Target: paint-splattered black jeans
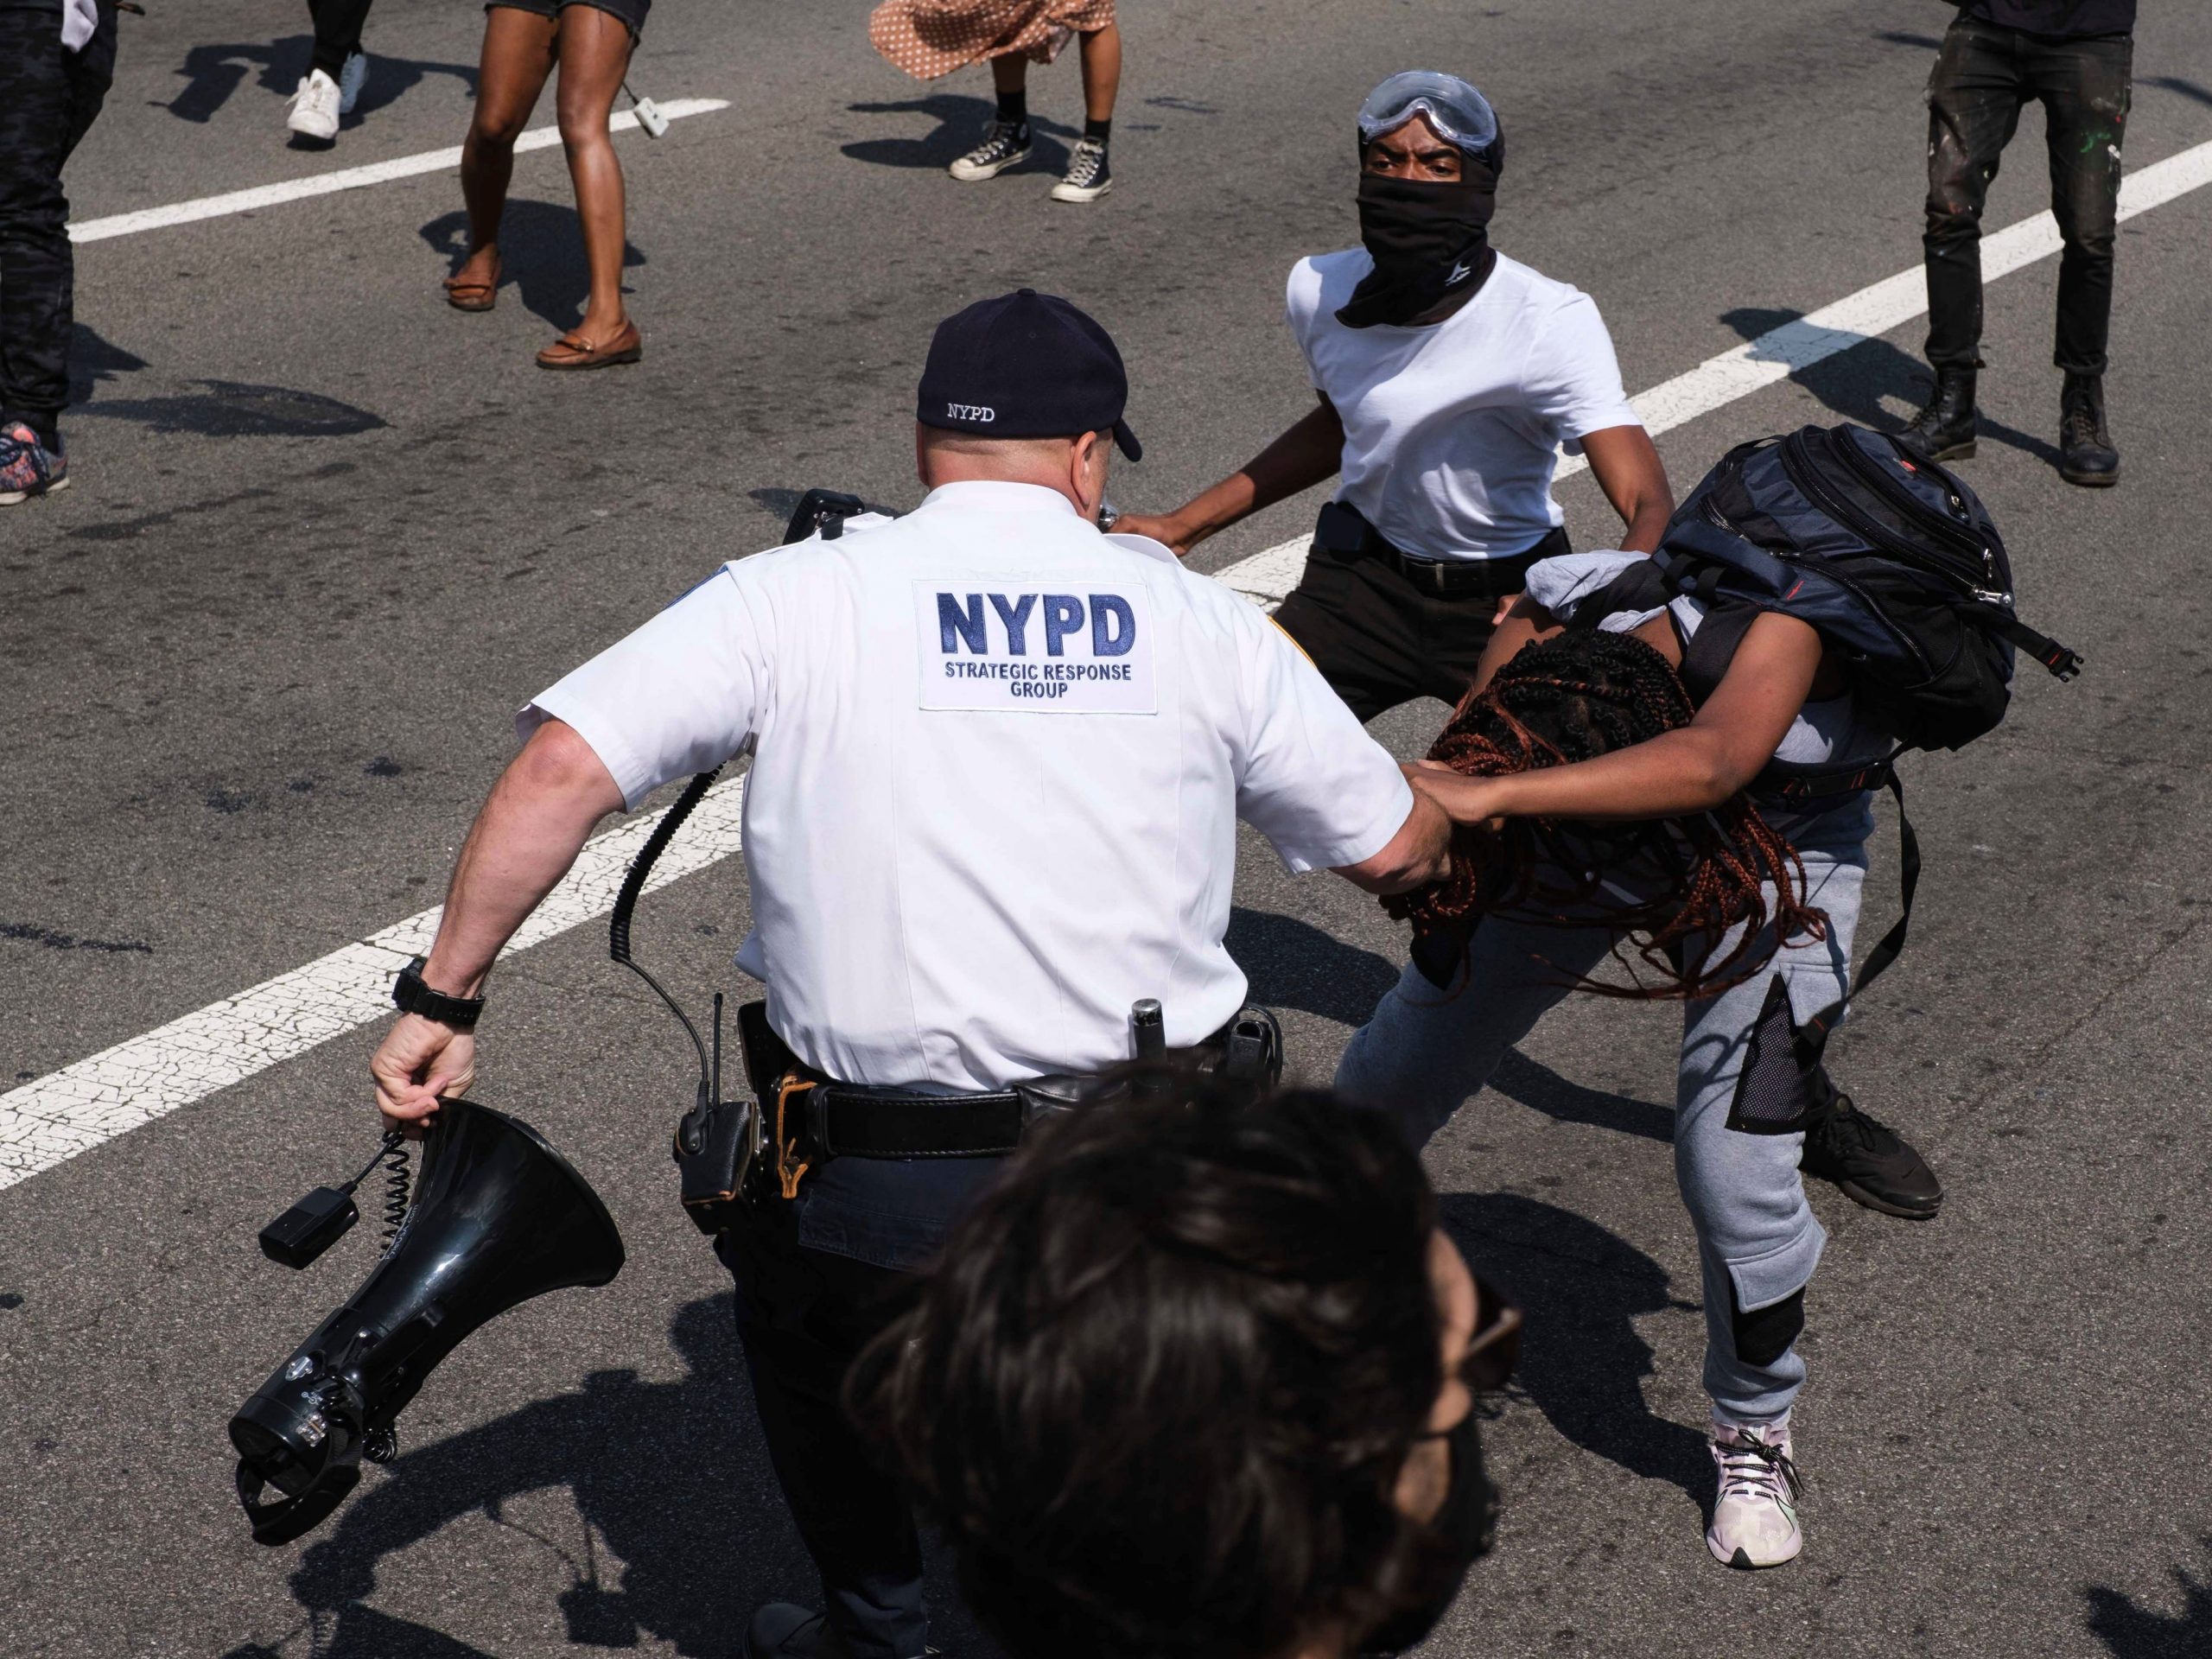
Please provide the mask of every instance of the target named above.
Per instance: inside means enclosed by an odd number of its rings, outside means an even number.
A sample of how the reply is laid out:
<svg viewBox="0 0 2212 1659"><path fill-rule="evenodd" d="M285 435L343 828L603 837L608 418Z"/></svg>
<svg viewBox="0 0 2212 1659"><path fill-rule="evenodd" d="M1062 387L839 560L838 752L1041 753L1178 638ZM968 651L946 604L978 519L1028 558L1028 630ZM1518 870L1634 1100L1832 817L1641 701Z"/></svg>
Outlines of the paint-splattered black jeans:
<svg viewBox="0 0 2212 1659"><path fill-rule="evenodd" d="M1927 359L1936 368L1979 367L1983 314L1979 241L1986 190L2027 102L2041 102L2045 112L2053 212L2063 242L2058 289L2056 363L2065 371L2099 375L2106 370L2121 145L2131 94L2132 37L2056 39L1964 21L1948 29L1929 83L1929 143L1924 246L1930 311Z"/></svg>
<svg viewBox="0 0 2212 1659"><path fill-rule="evenodd" d="M62 48L60 6L0 0L0 423L26 421L48 439L67 397L67 359L73 326L73 261L67 232L68 208L60 181L62 166L98 115L111 80L116 46L116 12L103 3L93 37L76 54Z"/></svg>

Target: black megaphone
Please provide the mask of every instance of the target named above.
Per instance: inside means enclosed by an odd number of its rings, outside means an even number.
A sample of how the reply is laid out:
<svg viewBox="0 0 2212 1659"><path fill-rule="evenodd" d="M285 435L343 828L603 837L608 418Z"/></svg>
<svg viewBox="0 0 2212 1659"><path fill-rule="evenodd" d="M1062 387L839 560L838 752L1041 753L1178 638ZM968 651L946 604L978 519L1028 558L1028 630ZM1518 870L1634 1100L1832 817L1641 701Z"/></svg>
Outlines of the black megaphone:
<svg viewBox="0 0 2212 1659"><path fill-rule="evenodd" d="M257 1542L274 1546L295 1540L326 1518L359 1481L361 1458L380 1462L391 1454L393 1422L435 1366L468 1334L501 1313L550 1290L607 1284L625 1262L621 1239L600 1198L560 1154L525 1122L462 1099L443 1101L428 1136L414 1203L391 1245L359 1290L278 1368L228 1423L238 1459L236 1485Z"/></svg>

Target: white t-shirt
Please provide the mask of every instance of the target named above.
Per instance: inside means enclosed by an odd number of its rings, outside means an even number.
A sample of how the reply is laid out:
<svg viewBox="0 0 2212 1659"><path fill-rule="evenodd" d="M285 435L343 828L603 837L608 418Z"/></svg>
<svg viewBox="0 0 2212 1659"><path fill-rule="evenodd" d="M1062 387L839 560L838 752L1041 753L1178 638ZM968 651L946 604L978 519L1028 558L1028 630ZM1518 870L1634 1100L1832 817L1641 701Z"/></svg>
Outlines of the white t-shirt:
<svg viewBox="0 0 2212 1659"><path fill-rule="evenodd" d="M767 983L770 1024L802 1059L840 1081L874 1085L988 1090L1040 1072L1096 1069L1128 1058L1130 1004L1159 997L1171 1046L1198 1042L1243 1006L1247 982L1224 949L1240 816L1268 839L1292 872L1360 862L1387 846L1412 808L1401 771L1279 629L1246 601L1141 537L1103 536L1055 492L1013 483L944 486L899 520L849 521L843 535L738 560L535 700L517 722L524 735L547 715L574 726L607 766L632 808L655 787L754 747L742 824L755 927L738 964Z"/></svg>
<svg viewBox="0 0 2212 1659"><path fill-rule="evenodd" d="M1373 265L1365 249L1358 248L1302 259L1292 270L1286 292L1288 322L1306 359L1311 383L1338 411L1345 433L1338 499L1353 506L1402 552L1433 559L1501 557L1525 552L1564 520L1550 491L1559 446L1577 454L1586 433L1643 423L1624 393L1611 342L1594 303L1586 295L1501 255L1480 290L1452 315L1434 326L1347 327L1335 315Z"/></svg>

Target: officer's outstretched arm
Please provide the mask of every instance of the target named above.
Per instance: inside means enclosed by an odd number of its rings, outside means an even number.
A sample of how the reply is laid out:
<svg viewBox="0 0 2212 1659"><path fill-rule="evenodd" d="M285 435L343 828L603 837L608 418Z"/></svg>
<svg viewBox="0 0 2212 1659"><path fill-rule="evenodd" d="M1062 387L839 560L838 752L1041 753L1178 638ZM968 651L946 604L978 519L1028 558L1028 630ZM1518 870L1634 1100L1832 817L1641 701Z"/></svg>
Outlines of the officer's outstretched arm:
<svg viewBox="0 0 2212 1659"><path fill-rule="evenodd" d="M570 867L595 823L624 804L621 790L596 753L573 727L549 719L536 730L499 779L464 842L448 889L436 938L422 975L429 988L459 997L477 997L500 949ZM371 1063L379 1109L394 1127L417 1123L435 1114L439 1097L464 1092L474 1071L473 1033L407 1014L394 1023Z"/></svg>
<svg viewBox="0 0 2212 1659"><path fill-rule="evenodd" d="M1337 868L1336 873L1366 891L1380 894L1399 893L1440 880L1448 874L1451 821L1431 798L1416 788L1409 814L1390 842L1379 852L1357 864Z"/></svg>

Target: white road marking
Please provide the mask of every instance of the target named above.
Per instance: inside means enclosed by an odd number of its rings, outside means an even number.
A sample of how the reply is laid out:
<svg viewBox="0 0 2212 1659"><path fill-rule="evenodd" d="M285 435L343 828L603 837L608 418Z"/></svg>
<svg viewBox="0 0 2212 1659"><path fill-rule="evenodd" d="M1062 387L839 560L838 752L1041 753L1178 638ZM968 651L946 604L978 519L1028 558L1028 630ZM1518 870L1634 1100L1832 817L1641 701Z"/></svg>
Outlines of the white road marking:
<svg viewBox="0 0 2212 1659"><path fill-rule="evenodd" d="M1788 322L1637 396L1630 400L1654 435L1687 423L1832 356L1875 339L1927 312L1923 270L1917 264L1802 318ZM2212 181L2212 143L2195 147L2124 177L2117 215L2124 221ZM1218 579L1271 609L1296 585L1304 565L1309 538L1301 535L1216 573ZM1986 283L2059 252L2062 245L2053 215L2044 212L1983 238L1980 253ZM1582 456L1562 456L1555 474L1562 480L1587 469Z"/></svg>
<svg viewBox="0 0 2212 1659"><path fill-rule="evenodd" d="M408 957L428 949L440 913L435 907L302 967L0 1096L0 1189L381 1017L389 1010L388 984ZM1924 281L1917 265L1714 358L1633 400L1655 434L1681 425L1910 321L1925 310ZM521 950L609 912L629 862L656 821L643 816L591 841L569 874L508 947ZM712 791L656 868L649 891L740 851L741 778ZM2120 218L2130 218L2212 181L2212 143L2203 144L2126 177L2120 194ZM1271 610L1296 582L1307 546L1303 537L1226 567L1216 578ZM1984 238L1984 278L1991 281L2058 251L2056 226L2047 212ZM454 151L415 160L423 172L458 159ZM715 101L668 105L671 114L724 106ZM1562 476L1583 469L1579 460L1561 463Z"/></svg>
<svg viewBox="0 0 2212 1659"><path fill-rule="evenodd" d="M247 212L310 197L363 188L404 178L458 168L462 150L457 146L225 194L75 223L68 226L71 240L81 244ZM673 100L658 107L671 120L726 109L728 100L698 99ZM515 141L518 152L551 147L561 143L557 125L528 130ZM610 132L634 130L639 124L634 111L622 111L610 117Z"/></svg>
<svg viewBox="0 0 2212 1659"><path fill-rule="evenodd" d="M389 1014L391 982L411 956L428 951L442 912L435 906L337 951L0 1096L0 1189ZM658 819L644 815L592 840L569 874L517 935L509 950L521 950L609 913L632 860ZM715 863L739 850L742 777L721 782L707 796L653 869L647 892Z"/></svg>

